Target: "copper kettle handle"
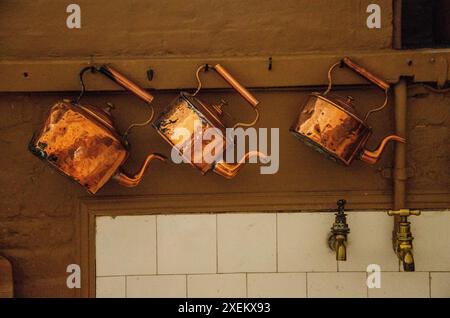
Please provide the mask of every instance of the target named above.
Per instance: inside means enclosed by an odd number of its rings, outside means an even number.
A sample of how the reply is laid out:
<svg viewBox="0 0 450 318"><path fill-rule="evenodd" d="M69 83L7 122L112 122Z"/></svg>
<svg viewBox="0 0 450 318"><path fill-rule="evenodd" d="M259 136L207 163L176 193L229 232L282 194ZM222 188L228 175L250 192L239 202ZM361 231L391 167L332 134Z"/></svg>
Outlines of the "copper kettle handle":
<svg viewBox="0 0 450 318"><path fill-rule="evenodd" d="M259 103L259 101L244 87L243 87L222 65L218 64L214 66L214 70L231 86L253 107L256 108Z"/></svg>
<svg viewBox="0 0 450 318"><path fill-rule="evenodd" d="M153 101L153 96L138 85L110 66L108 65L101 65L97 70L106 76L119 85L128 90L140 98L145 102L149 104Z"/></svg>
<svg viewBox="0 0 450 318"><path fill-rule="evenodd" d="M322 95L327 95L331 91L332 87L332 73L335 68L339 66L341 67L345 65L346 66L353 71L369 81L377 86L384 91L385 95L384 103L380 106L370 110L367 112L364 118L364 121L367 121L368 118L372 113L380 111L386 107L388 103L388 101L390 85L386 82L351 60L347 57L344 57L342 60L336 63L331 66L328 72L328 78L329 82L327 90Z"/></svg>
<svg viewBox="0 0 450 318"><path fill-rule="evenodd" d="M199 76L199 72L203 69L208 70L209 68L213 69L234 89L251 105L255 113L255 118L252 122L248 123L243 123L239 122L232 127L235 128L238 126L248 127L252 126L258 122L259 118L259 111L257 107L259 103L259 101L228 72L222 65L218 64L212 66L208 64L204 64L197 69L196 76L198 83L197 89L193 95L194 96L199 92L202 86Z"/></svg>

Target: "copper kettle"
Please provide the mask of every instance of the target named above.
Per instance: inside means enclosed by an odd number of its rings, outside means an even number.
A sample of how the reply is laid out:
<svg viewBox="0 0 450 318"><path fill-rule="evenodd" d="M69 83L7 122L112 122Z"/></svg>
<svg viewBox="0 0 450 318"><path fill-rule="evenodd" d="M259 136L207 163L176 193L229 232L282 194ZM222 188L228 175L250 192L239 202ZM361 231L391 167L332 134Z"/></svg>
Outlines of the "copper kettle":
<svg viewBox="0 0 450 318"><path fill-rule="evenodd" d="M318 151L324 154L329 158L337 162L349 166L355 157L369 164L375 164L379 159L386 145L390 141L394 141L405 143L405 139L396 135L389 135L384 138L376 150L371 151L364 148L372 132L371 127L366 123L369 115L382 109L388 104L388 100L389 84L374 75L346 57L339 62L331 66L328 73L329 84L327 89L323 94L315 92L310 95L303 106L301 111L290 128L290 131L301 140ZM332 72L338 66L342 67L346 66L382 89L385 94L385 100L383 105L368 112L363 119L358 116L353 105L353 98L349 96L345 98L330 93L332 86Z"/></svg>
<svg viewBox="0 0 450 318"><path fill-rule="evenodd" d="M109 66L103 65L98 68L91 66L84 68L79 75L82 89L78 98L72 101L64 100L56 102L51 108L49 116L40 131L34 135L29 145L30 151L40 158L45 160L60 171L86 188L90 193L94 194L111 178L115 179L119 184L129 187L136 186L141 180L150 162L155 159L164 160L162 156L155 154L149 154L139 171L131 176L122 171L121 167L129 155L127 137L131 128L145 125L150 123L154 113L152 105L150 119L144 123L131 125L122 136L118 133L113 121L110 111L112 105L108 108L103 109L90 105L83 105L79 102L85 91L83 75L86 71L98 72L106 76L121 86L130 91L148 104L152 102L153 96Z"/></svg>
<svg viewBox="0 0 450 318"><path fill-rule="evenodd" d="M196 76L198 83L198 88L194 94L190 94L186 92L181 92L177 98L158 116L153 125L161 136L173 147L177 150L184 159L204 174L210 170L228 179L235 177L242 166L248 158L253 157L266 158L263 154L257 151L251 151L247 153L236 163L228 163L223 160L226 149L235 143L226 136L225 131L227 127L223 119L224 113L223 106L227 103L223 100L215 105L208 105L196 97L202 86L199 75L200 71L214 70L246 100L252 107L255 112L256 118L250 123L241 123L235 124L233 128L240 126L245 127L253 126L259 120L259 114L258 107L259 101L245 88L235 80L232 76L224 67L219 64L213 66L206 64L201 66L197 69ZM219 130L221 134L220 140L215 139L201 141L203 148L211 146L215 143L221 142L224 146L221 152L216 154L213 162L205 160L201 150L196 150L194 146L197 137L196 132L203 132L210 128ZM189 133L183 136L177 135L176 130L180 128L185 130Z"/></svg>

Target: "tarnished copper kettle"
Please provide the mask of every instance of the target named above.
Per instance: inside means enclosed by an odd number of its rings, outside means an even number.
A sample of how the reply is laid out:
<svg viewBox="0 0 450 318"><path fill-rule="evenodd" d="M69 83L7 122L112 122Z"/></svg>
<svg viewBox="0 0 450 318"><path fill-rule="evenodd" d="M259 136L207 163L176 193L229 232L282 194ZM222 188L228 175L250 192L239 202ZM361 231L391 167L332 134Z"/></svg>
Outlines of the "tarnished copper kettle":
<svg viewBox="0 0 450 318"><path fill-rule="evenodd" d="M204 174L210 170L226 178L234 178L247 159L253 157L266 158L263 154L257 151L251 151L247 153L236 163L228 163L223 159L226 148L233 144L233 140L227 137L225 131L227 127L223 120L224 111L223 106L227 103L223 100L215 105L208 105L196 97L202 86L199 76L199 72L203 70L214 70L250 104L255 112L256 118L250 123L239 123L234 125L234 127L249 127L254 125L259 119L259 112L257 107L259 102L249 91L236 81L224 67L219 64L213 66L206 64L201 66L197 69L196 76L198 83L198 88L194 94L190 94L186 92L181 92L177 98L160 114L153 124L159 134L193 166L198 169ZM200 142L196 139L203 132L210 128L219 130L222 137L211 140L201 140L202 145L202 149L211 146L218 145L212 143L220 143L225 146L219 151L213 161L204 160L204 154L195 149L194 142ZM185 129L188 133L184 135L180 135L176 134L177 129Z"/></svg>
<svg viewBox="0 0 450 318"><path fill-rule="evenodd" d="M30 151L40 158L45 160L60 171L86 188L90 193L94 194L111 178L115 179L119 184L129 187L136 186L141 180L150 162L154 159L165 160L162 156L155 154L148 155L141 168L135 175L131 176L122 171L120 167L124 164L129 154L127 136L131 128L149 124L153 117L154 112L152 106L150 118L144 123L131 125L124 134L120 135L115 127L110 111L112 104L104 110L91 105L81 105L79 102L85 91L83 75L86 71L98 72L103 74L118 84L136 95L149 105L153 101L153 96L109 66L103 65L98 68L91 66L84 68L80 73L80 80L82 89L80 95L74 101L64 100L55 103L51 108L50 113L41 130L34 135L29 145Z"/></svg>
<svg viewBox="0 0 450 318"><path fill-rule="evenodd" d="M382 109L388 104L388 100L389 84L380 79L352 61L347 56L339 62L334 64L329 70L328 75L329 83L328 88L323 94L315 92L310 95L290 129L293 134L308 145L335 161L343 164L347 166L356 158L370 164L375 164L379 159L386 145L390 141L394 141L405 143L405 139L395 135L386 136L375 151L371 151L364 148L372 132L372 130L367 123L369 115ZM383 105L375 109L370 110L363 119L358 116L353 105L353 98L349 96L345 98L336 95L330 94L332 86L332 72L338 66L346 66L382 89L385 94L385 100Z"/></svg>

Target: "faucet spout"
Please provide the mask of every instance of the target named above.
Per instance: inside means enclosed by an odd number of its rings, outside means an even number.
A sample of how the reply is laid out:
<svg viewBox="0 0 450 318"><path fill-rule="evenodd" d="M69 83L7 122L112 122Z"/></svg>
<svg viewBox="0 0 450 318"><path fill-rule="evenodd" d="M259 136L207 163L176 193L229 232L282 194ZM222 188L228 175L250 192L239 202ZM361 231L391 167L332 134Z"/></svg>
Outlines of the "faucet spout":
<svg viewBox="0 0 450 318"><path fill-rule="evenodd" d="M335 248L336 254L336 260L339 261L346 261L346 238L342 235L338 235L336 238Z"/></svg>
<svg viewBox="0 0 450 318"><path fill-rule="evenodd" d="M337 261L346 261L347 257L347 236L350 231L346 219L346 215L344 211L344 208L346 201L342 199L337 201L338 211L335 215L335 221L332 226L330 235L328 239L328 244L331 250L335 251Z"/></svg>
<svg viewBox="0 0 450 318"><path fill-rule="evenodd" d="M414 259L413 255L412 250L409 250L403 253L402 261L404 270L405 271L415 271L415 266Z"/></svg>
<svg viewBox="0 0 450 318"><path fill-rule="evenodd" d="M404 271L410 272L415 270L415 265L413 253L413 244L412 244L414 237L412 236L410 223L408 220L408 216L413 215L420 215L420 211L417 211L404 209L397 211L388 211L388 215L393 216L398 216L399 218L398 222L395 227L397 229L394 233L393 242L393 247L399 259L402 263Z"/></svg>
<svg viewBox="0 0 450 318"><path fill-rule="evenodd" d="M146 159L137 173L132 176L131 176L126 173L122 171L117 172L113 177L113 179L119 183L121 185L127 187L134 187L138 185L141 181L143 179L144 175L150 164L153 160L157 159L163 161L167 160L164 156L157 154L149 154Z"/></svg>
<svg viewBox="0 0 450 318"><path fill-rule="evenodd" d="M401 143L405 143L406 141L405 139L396 135L390 135L385 137L377 148L376 150L372 151L365 149L362 151L360 159L365 162L370 164L374 164L377 163L381 156L381 155L385 148L387 144L391 141L396 141Z"/></svg>

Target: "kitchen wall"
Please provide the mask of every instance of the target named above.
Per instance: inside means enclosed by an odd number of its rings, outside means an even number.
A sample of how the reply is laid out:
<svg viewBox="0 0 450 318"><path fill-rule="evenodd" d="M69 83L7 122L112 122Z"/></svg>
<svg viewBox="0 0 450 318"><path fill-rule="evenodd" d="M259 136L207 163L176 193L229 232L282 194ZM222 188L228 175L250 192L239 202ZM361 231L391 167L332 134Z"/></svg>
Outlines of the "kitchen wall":
<svg viewBox="0 0 450 318"><path fill-rule="evenodd" d="M416 265L416 272L404 272L391 247L392 218L381 211L357 211L348 213L348 223L350 227L347 261L336 262L334 252L327 247L327 236L335 216L330 213L235 213L192 215L144 215L140 216L96 217L96 297L331 297L420 297L450 297L450 211L425 211L421 216L411 217ZM378 264L381 270L380 288L367 288L366 281L369 275L366 271L369 264Z"/></svg>

